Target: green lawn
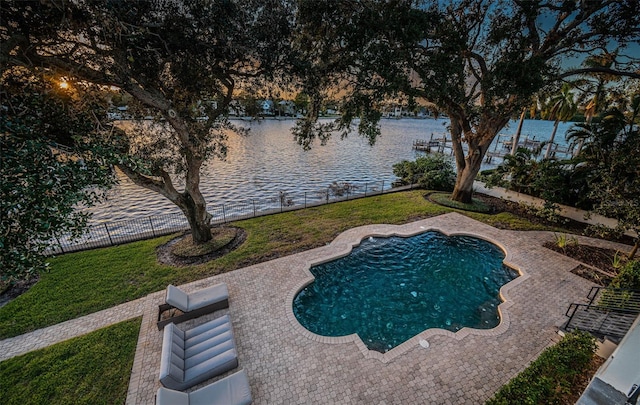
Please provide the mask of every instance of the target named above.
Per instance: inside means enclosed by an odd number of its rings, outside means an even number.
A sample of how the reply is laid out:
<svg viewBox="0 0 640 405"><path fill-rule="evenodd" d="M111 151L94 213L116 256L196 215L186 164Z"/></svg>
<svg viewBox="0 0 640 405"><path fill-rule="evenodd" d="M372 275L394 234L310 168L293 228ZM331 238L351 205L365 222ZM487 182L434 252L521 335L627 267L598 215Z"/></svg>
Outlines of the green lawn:
<svg viewBox="0 0 640 405"><path fill-rule="evenodd" d="M170 240L170 236L115 247L63 255L51 261L51 271L43 275L38 283L27 292L0 309L0 339L18 335L135 299L165 288L168 283L180 284L285 255L324 245L349 228L374 223L400 224L453 211L425 200L423 191L412 191L383 195L247 220L233 223L247 231L247 239L243 245L227 255L203 265L174 268L159 264L156 260L155 248ZM3 404L91 404L124 403L140 325L140 319L117 325L0 363L0 384ZM491 225L512 229L550 229L507 213L492 215L467 212L468 216Z"/></svg>
<svg viewBox="0 0 640 405"><path fill-rule="evenodd" d="M424 200L424 191L414 190L405 192L382 195L241 221L233 224L247 230L247 241L236 250L225 256L202 265L175 268L159 264L156 260L155 248L172 237L163 237L119 246L64 255L51 260L51 271L42 275L41 280L27 292L0 309L0 339L15 336L117 305L163 289L170 283L181 284L285 255L324 245L349 228L374 223L399 224L454 211ZM491 215L468 212L466 215L489 224L514 229L543 229L543 227L506 213Z"/></svg>
<svg viewBox="0 0 640 405"><path fill-rule="evenodd" d="M4 361L0 363L0 387L2 387L1 402L6 405L53 404L123 404L126 397L141 321L139 317L36 351Z"/></svg>

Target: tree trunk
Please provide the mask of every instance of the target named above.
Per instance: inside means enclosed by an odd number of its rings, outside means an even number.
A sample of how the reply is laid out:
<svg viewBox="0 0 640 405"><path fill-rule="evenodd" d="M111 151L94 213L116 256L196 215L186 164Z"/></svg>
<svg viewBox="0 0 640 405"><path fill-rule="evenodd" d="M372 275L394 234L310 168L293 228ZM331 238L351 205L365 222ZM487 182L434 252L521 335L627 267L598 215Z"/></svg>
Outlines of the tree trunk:
<svg viewBox="0 0 640 405"><path fill-rule="evenodd" d="M636 241L632 249L628 255L629 260L633 260L638 250L640 243L640 235L636 240Z"/></svg>
<svg viewBox="0 0 640 405"><path fill-rule="evenodd" d="M199 244L206 243L212 239L211 230L211 222L212 216L207 212L205 204L197 204L188 192L186 192L181 195L180 201L176 203L184 213L189 223L192 237L194 243ZM200 194L200 190L195 190L196 193Z"/></svg>
<svg viewBox="0 0 640 405"><path fill-rule="evenodd" d="M582 149L584 145L584 139L580 139L578 143L577 147L573 154L574 159L575 158L580 155Z"/></svg>
<svg viewBox="0 0 640 405"><path fill-rule="evenodd" d="M452 195L452 200L464 203L472 203L473 184L476 177L481 168L482 161L491 143L500 131L508 123L509 117L493 116L483 116L480 121L475 127L475 132L472 128L471 121L465 116L452 108L447 111L451 120L451 124L450 128L452 137L452 145L455 157L457 174L456 181ZM468 146L468 153L465 155L462 145L465 141Z"/></svg>
<svg viewBox="0 0 640 405"><path fill-rule="evenodd" d="M517 150L520 137L524 119L526 111L526 109L523 109L520 118L517 130L513 140L512 146L510 154L515 156L516 150Z"/></svg>
<svg viewBox="0 0 640 405"><path fill-rule="evenodd" d="M557 130L559 122L559 120L555 120L554 128L545 153L544 158L544 159L548 159L550 157L551 151Z"/></svg>
<svg viewBox="0 0 640 405"><path fill-rule="evenodd" d="M487 147L469 148L469 154L465 159L465 164L463 168L458 167L456 181L453 193L451 199L457 201L464 203L471 203L473 194L473 184L476 177L481 168L482 160L488 147L488 144Z"/></svg>
<svg viewBox="0 0 640 405"><path fill-rule="evenodd" d="M118 166L123 172L128 177L137 185L159 193L178 206L184 214L189 224L194 244L201 244L210 241L212 237L210 230L210 225L212 217L206 210L206 202L199 188L200 182L200 170L204 160L201 152L193 141L188 128L180 117L168 113L166 117L168 124L172 126L183 149L186 168L184 192L177 191L168 172L161 168L156 169L152 176L145 175L125 165Z"/></svg>

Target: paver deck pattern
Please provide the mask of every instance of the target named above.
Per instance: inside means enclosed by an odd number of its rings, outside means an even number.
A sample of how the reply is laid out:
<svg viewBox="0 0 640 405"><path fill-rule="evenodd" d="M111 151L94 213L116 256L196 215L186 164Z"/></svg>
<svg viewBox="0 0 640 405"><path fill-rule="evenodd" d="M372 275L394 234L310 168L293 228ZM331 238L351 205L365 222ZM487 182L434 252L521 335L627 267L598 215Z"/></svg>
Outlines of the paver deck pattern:
<svg viewBox="0 0 640 405"><path fill-rule="evenodd" d="M571 273L577 262L542 247L543 242L554 240L551 232L524 232L500 230L456 213L452 213L399 226L373 225L351 229L340 235L329 245L223 274L181 286L188 292L220 282L226 282L230 293L230 308L183 323L180 327L187 328L227 313L232 318L240 365L248 374L255 404L481 404L501 386L519 372L547 346L558 340L557 329L566 319L564 313L570 302L584 302L591 283ZM501 289L506 301L501 305L502 323L496 328L484 331L464 329L455 334L440 330L426 331L385 354L368 351L357 337L328 338L315 335L305 330L292 315L292 297L310 278L309 265L343 254L364 237L394 233L407 235L434 228L448 234L460 233L482 237L501 246L508 255L504 261L524 274ZM107 324L142 315L143 319L126 404L152 404L159 385L158 376L162 336L155 323L159 304L164 301L164 292L157 292L146 297L117 307L25 335L0 341L0 353L6 358L57 342ZM426 350L417 343L420 338L426 338L431 345ZM588 240L591 245L614 246L607 242Z"/></svg>

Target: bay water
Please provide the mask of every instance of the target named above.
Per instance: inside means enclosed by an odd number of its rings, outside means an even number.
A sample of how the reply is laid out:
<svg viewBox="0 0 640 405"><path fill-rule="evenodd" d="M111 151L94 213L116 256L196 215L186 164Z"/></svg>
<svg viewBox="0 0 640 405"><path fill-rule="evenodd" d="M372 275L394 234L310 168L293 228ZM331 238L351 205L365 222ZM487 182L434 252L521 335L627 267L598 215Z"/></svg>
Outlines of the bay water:
<svg viewBox="0 0 640 405"><path fill-rule="evenodd" d="M412 160L425 153L413 151L413 141L448 136L448 119L382 119L381 124L381 135L373 146L355 132L342 140L336 133L324 146L316 142L308 152L295 142L291 130L296 120L267 119L259 121L233 121L236 125L250 128L249 135L229 134L226 160L213 160L207 163L202 174L201 189L209 206L259 199L277 198L280 192L287 193L315 192L325 189L334 182L361 185L367 183L384 182L386 190L396 178L391 167L402 160ZM118 172L119 184L108 192L108 200L90 209L93 224L180 212L176 206L159 194L137 186L122 174ZM553 121L525 120L521 137L543 141L548 140L553 130ZM503 150L501 143L515 133L518 122L513 120L495 141L490 150ZM556 137L557 144L566 144L565 135L573 123L560 123ZM492 165L499 163L501 159L493 159Z"/></svg>

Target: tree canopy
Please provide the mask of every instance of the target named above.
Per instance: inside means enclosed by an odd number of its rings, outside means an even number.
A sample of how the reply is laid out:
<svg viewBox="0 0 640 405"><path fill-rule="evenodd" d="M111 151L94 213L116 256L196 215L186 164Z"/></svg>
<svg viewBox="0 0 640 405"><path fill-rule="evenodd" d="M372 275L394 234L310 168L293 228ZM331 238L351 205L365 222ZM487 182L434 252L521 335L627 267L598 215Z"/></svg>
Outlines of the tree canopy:
<svg viewBox="0 0 640 405"><path fill-rule="evenodd" d="M201 166L210 157L224 157L226 150L226 131L235 129L227 120L228 106L239 83L261 77L268 77L282 62L283 51L289 38L290 18L287 2L275 0L263 1L192 0L141 2L112 1L107 0L92 2L19 1L2 3L0 33L3 45L0 51L0 61L3 66L25 66L33 71L54 72L73 84L90 83L126 93L131 97L130 110L135 117L153 116L157 124L122 128L127 137L127 147L120 150L121 154L138 159L122 159L116 166L137 184L162 194L182 210L190 223L194 242L204 242L212 238L209 229L211 216L206 212L206 203L199 189Z"/></svg>
<svg viewBox="0 0 640 405"><path fill-rule="evenodd" d="M101 199L103 191L110 187L115 179L101 140L110 136L107 129L95 117L104 117L104 109L99 101L79 97L78 90L60 88L58 79L51 77L38 77L23 69L14 68L2 75L0 95L3 110L0 116L0 176L3 180L0 185L0 286L30 279L46 268L44 253L54 238L77 235L83 230L88 217L88 213L77 210L78 206L90 206Z"/></svg>
<svg viewBox="0 0 640 405"><path fill-rule="evenodd" d="M448 115L457 171L457 179L453 199L470 202L473 182L491 142L512 118L529 105L532 97L544 88L576 74L599 73L640 78L638 55L617 54L611 63L576 68L566 65L567 59L584 55L593 55L609 48L613 43L621 48L640 39L640 4L634 0L577 2L555 1L484 0L453 0L434 2L393 1L382 3L363 1L349 2L333 19L333 10L328 2L301 10L309 24L301 46L312 68L333 78L327 81L306 81L312 96L342 80L349 85L341 87L347 112L338 123L340 128L347 126L355 116L360 116L360 132L372 138L378 134L373 128L377 118L375 100L382 95L404 94L432 102ZM310 139L322 134L307 123L298 136ZM360 20L366 14L367 21Z"/></svg>

